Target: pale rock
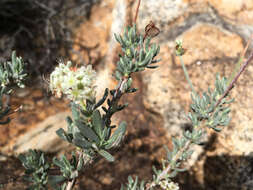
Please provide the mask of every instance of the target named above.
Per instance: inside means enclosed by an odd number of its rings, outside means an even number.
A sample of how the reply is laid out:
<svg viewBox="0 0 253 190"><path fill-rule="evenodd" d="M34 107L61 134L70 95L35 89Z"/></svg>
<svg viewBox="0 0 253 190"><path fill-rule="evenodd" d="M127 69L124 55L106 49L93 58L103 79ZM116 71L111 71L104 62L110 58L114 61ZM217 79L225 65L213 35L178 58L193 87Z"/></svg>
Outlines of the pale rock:
<svg viewBox="0 0 253 190"><path fill-rule="evenodd" d="M154 23L158 23L159 27L161 25L166 25L170 22L171 22L180 16L184 13L187 7L187 4L182 1L184 0L165 0L167 1L161 0L150 0L148 1L142 1L139 9L139 13L137 23L139 28L143 29L149 22L151 19Z"/></svg>
<svg viewBox="0 0 253 190"><path fill-rule="evenodd" d="M69 143L66 142L59 137L56 133L58 129L62 128L66 130L67 126L66 117L71 115L71 113L69 112L61 112L57 114L49 117L43 121L23 135L19 136L15 143L11 146L7 146L3 148L2 152L7 153L11 152L13 155L13 153L17 155L21 153L27 152L30 149L34 149L41 150L45 152L56 152L67 147L68 147Z"/></svg>

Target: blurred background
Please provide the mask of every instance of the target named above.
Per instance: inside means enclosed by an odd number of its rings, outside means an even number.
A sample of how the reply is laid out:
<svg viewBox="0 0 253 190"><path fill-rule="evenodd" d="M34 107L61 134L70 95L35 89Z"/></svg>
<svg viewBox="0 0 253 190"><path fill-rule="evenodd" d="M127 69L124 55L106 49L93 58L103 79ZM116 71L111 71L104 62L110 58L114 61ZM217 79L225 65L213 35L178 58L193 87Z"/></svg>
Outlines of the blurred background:
<svg viewBox="0 0 253 190"><path fill-rule="evenodd" d="M186 116L191 102L190 97L190 89L185 79L179 60L175 55L175 40L182 39L186 52L183 59L195 87L200 94L209 87L213 88L216 73L229 77L253 32L253 0L142 0L137 21L137 27L140 34L144 34L144 28L152 20L160 30L160 34L151 40L160 44L161 48L159 68L134 75L134 87L140 89L135 93L123 98L122 102L128 102L129 106L115 117L113 122L116 124L123 120L128 122L127 135L122 146L112 153L117 160L113 163L109 163L105 160L100 158L86 169L76 185L76 189L99 190L120 189L121 183L126 183L128 175L137 176L144 180L152 179L152 165L159 167L165 155L163 144L171 148L171 137L181 136L183 130L192 128ZM0 63L9 59L12 50L16 50L18 55L23 57L29 74L25 89L15 89L15 93L10 97L10 104L14 106L23 106L23 110L11 116L12 120L9 124L0 126L0 184L5 184L2 188L8 190L24 189L28 185L19 178L24 170L16 156L30 148L44 150L49 158L71 152L74 148L59 139L55 132L59 127L66 128L65 116L71 115L67 100L54 98L48 89L48 76L60 60L72 60L74 64L83 65L92 64L97 73L97 97L101 97L106 87L113 88L117 84L112 76L118 57L119 47L114 38L113 33L122 33L125 26L132 24L137 4L136 0L0 0ZM181 189L188 190L224 190L253 189L253 122L252 118L253 114L253 62L246 70L231 93L231 97L235 98L232 108L230 125L219 134L212 131L208 131L205 145L193 147L195 151L189 162L184 165L189 170L178 175L175 181L180 184ZM246 58L253 49L253 42L246 53Z"/></svg>

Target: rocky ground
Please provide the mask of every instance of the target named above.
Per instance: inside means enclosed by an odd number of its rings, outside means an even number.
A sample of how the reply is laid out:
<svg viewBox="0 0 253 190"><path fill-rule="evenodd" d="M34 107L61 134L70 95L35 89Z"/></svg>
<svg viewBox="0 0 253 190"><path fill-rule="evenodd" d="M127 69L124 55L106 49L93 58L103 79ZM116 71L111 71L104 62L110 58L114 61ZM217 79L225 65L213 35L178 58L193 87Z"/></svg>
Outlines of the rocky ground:
<svg viewBox="0 0 253 190"><path fill-rule="evenodd" d="M149 70L134 76L134 86L140 90L136 93L122 99L130 105L113 119L116 124L121 120L126 120L128 124L127 135L122 146L113 152L116 158L115 163L108 163L103 159L99 159L84 172L75 189L103 190L119 189L121 183L127 182L127 176L136 175L145 180L151 179L152 173L152 165L159 166L164 155L163 144L171 148L171 137L180 135L189 124L184 114L189 111L190 99L190 89L186 81L178 59L175 55L174 48L176 39L183 39L184 45L187 50L183 58L197 92L203 92L209 86L213 87L216 73L227 76L232 72L235 64L253 32L253 0L247 0L156 0L142 1L137 22L138 29L143 35L145 26L152 20L161 31L159 35L152 40L160 44L161 48L159 68L155 70ZM253 104L252 99L253 94L252 63L238 82L230 95L236 99L232 106L231 123L219 134L208 130L208 137L207 144L202 147L194 147L195 151L188 165L189 170L181 174L176 180L184 190L198 189L203 190L223 190L227 189L236 190L240 189L247 190L253 189L253 160L251 154L253 152L252 125ZM23 173L23 168L14 156L30 148L38 148L48 152L49 156L58 155L66 151L70 152L72 148L59 140L54 131L60 127L67 127L64 118L70 114L67 101L48 96L46 91L39 87L19 90L11 100L15 106L23 104L23 111L12 116L12 122L6 126L0 126L0 146L1 150L0 177L0 184L4 181L10 181L2 189L24 189L25 184L19 179L10 180ZM97 86L98 96L102 96L104 87L113 88L116 84L112 76L117 59L118 47L112 34L122 32L124 26L130 24L133 19L136 6L136 2L132 0L104 0L92 7L90 18L76 29L76 42L86 47L92 47L88 52L77 46L73 48L80 54L74 54L72 58L93 64L98 74ZM248 51L253 49L253 42Z"/></svg>

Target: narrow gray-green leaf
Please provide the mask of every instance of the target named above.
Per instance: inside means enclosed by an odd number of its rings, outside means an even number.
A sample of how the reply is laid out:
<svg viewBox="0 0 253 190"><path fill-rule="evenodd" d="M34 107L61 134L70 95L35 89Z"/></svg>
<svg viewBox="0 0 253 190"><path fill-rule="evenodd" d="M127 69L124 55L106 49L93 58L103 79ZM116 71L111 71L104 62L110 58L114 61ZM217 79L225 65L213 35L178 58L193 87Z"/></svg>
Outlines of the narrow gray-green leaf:
<svg viewBox="0 0 253 190"><path fill-rule="evenodd" d="M102 119L99 111L97 110L96 109L93 113L92 118L92 124L97 135L101 138L102 136Z"/></svg>
<svg viewBox="0 0 253 190"><path fill-rule="evenodd" d="M125 134L126 130L126 122L122 122L114 132L110 139L107 141L108 143L105 147L106 149L110 149L111 148L119 145L119 144L122 140Z"/></svg>
<svg viewBox="0 0 253 190"><path fill-rule="evenodd" d="M83 138L84 139L75 138L73 141L73 143L77 146L81 148L86 149L90 148L92 145L92 143L91 143L85 139Z"/></svg>
<svg viewBox="0 0 253 190"><path fill-rule="evenodd" d="M113 162L115 160L113 156L108 152L104 150L99 150L99 152L98 153L110 162Z"/></svg>
<svg viewBox="0 0 253 190"><path fill-rule="evenodd" d="M78 129L79 129L83 136L91 140L92 141L96 142L98 145L100 141L99 138L93 130L82 122L80 121L75 121L75 123Z"/></svg>

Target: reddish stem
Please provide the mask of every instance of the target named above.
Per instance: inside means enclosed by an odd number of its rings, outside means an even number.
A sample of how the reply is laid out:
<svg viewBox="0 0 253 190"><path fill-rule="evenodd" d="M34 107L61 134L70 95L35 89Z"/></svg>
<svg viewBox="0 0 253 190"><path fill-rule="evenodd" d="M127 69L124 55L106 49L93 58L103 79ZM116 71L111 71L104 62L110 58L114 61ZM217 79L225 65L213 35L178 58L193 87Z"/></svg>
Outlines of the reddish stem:
<svg viewBox="0 0 253 190"><path fill-rule="evenodd" d="M249 56L247 60L242 66L240 70L233 80L232 80L230 84L224 93L220 98L215 105L216 108L220 103L223 98L230 92L234 85L237 81L239 77L246 68L249 63L250 63L253 58L253 51L250 56Z"/></svg>
<svg viewBox="0 0 253 190"><path fill-rule="evenodd" d="M141 2L141 0L138 0L138 2L135 15L134 20L135 25L137 20L140 4Z"/></svg>

